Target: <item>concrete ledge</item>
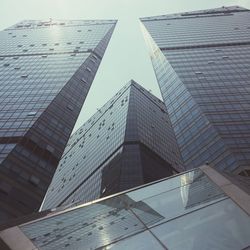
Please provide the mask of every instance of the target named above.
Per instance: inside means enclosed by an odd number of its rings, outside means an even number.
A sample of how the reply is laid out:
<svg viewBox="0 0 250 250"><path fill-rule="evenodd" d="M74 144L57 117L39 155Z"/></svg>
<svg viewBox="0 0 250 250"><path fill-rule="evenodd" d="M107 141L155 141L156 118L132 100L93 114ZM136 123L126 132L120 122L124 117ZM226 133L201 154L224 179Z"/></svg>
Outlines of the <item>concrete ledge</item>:
<svg viewBox="0 0 250 250"><path fill-rule="evenodd" d="M223 191L236 203L250 216L250 196L245 192L241 189L235 185L233 184L231 184L223 187Z"/></svg>
<svg viewBox="0 0 250 250"><path fill-rule="evenodd" d="M34 246L32 242L28 239L18 227L13 227L11 228L10 228L0 232L0 239L12 250L38 250L38 248Z"/></svg>
<svg viewBox="0 0 250 250"><path fill-rule="evenodd" d="M231 184L230 180L229 180L213 168L207 165L200 167L200 169L211 179L219 186L223 186Z"/></svg>
<svg viewBox="0 0 250 250"><path fill-rule="evenodd" d="M207 165L200 167L200 169L218 186L238 205L240 207L250 216L250 195L233 183L228 179L213 168Z"/></svg>

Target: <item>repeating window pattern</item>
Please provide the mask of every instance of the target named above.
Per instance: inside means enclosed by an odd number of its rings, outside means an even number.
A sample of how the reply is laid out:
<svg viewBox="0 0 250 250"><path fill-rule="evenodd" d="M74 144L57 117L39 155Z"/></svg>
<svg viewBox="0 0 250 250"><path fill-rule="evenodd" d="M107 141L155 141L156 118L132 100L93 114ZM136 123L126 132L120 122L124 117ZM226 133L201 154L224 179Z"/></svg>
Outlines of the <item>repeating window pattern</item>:
<svg viewBox="0 0 250 250"><path fill-rule="evenodd" d="M181 157L177 145L169 120L164 103L151 94L134 81L130 81L109 101L80 128L71 136L45 198L42 208L43 209L74 203L82 201L86 202L103 196L121 191L162 177L183 170ZM158 168L159 176L152 170L153 166ZM147 155L149 160L144 160Z"/></svg>
<svg viewBox="0 0 250 250"><path fill-rule="evenodd" d="M250 43L249 10L237 7L226 7L217 9L148 18L141 19L146 39L151 50L151 58L161 90L176 136L184 162L188 168L197 167L207 162L218 168L239 173L244 169L249 167L250 118L249 114L250 106L250 74L248 69L250 65L250 58L249 49Z"/></svg>
<svg viewBox="0 0 250 250"><path fill-rule="evenodd" d="M0 55L0 82L1 86L0 93L0 160L1 164L0 173L0 221L38 210L58 163L95 75L116 24L116 20L78 21L23 21L1 32Z"/></svg>

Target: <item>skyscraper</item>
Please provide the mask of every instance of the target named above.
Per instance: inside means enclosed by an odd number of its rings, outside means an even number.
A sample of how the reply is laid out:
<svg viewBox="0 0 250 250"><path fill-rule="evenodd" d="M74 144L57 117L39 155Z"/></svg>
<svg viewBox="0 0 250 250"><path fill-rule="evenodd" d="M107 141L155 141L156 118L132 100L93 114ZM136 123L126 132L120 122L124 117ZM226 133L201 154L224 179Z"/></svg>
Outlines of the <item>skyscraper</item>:
<svg viewBox="0 0 250 250"><path fill-rule="evenodd" d="M43 21L31 21L21 22L5 30L0 33L0 82L1 86L0 93L0 165L0 221L38 210L52 178L90 87L116 24L116 20L106 20L86 21L82 20L68 21L55 20Z"/></svg>
<svg viewBox="0 0 250 250"><path fill-rule="evenodd" d="M164 103L132 80L124 87L80 128L72 135L62 157L44 200L42 210L46 209L78 202L86 202L94 199L112 194L165 177L182 170L182 162L169 119L166 110Z"/></svg>
<svg viewBox="0 0 250 250"><path fill-rule="evenodd" d="M206 162L219 169L243 175L250 175L250 70L250 10L236 6L213 9L152 17L141 18L142 28L145 39L150 49L150 54L152 62L159 85L176 137L184 163L189 168L198 167Z"/></svg>

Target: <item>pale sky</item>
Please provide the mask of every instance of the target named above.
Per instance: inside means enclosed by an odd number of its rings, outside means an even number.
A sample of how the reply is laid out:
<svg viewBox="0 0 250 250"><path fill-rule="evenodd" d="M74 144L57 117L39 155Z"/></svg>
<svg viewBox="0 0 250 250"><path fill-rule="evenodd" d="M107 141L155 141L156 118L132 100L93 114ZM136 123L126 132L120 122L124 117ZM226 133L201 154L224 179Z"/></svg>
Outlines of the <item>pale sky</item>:
<svg viewBox="0 0 250 250"><path fill-rule="evenodd" d="M153 94L161 99L160 92L140 29L138 18L141 17L167 14L225 6L238 5L250 9L250 0L0 0L0 30L8 27L22 20L35 19L118 19L117 25L90 90L77 122L74 131L78 128L107 101L126 83L132 78L147 89L151 89Z"/></svg>

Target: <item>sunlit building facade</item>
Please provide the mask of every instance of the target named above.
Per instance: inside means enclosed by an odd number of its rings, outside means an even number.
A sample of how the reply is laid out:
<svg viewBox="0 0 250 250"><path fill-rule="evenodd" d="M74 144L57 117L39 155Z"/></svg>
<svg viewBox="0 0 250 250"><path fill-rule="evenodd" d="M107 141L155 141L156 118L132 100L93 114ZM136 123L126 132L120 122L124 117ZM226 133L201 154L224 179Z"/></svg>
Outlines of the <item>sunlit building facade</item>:
<svg viewBox="0 0 250 250"><path fill-rule="evenodd" d="M141 25L145 39L150 50L150 55L159 85L176 137L184 163L188 169L207 163L219 169L243 175L250 175L250 73L250 11L237 6L228 7L152 17L141 18Z"/></svg>
<svg viewBox="0 0 250 250"><path fill-rule="evenodd" d="M86 21L82 20L68 21L63 20L35 21L31 20L18 23L0 32L0 133L0 221L2 221L38 210L53 176L90 87L116 24L116 20L106 20Z"/></svg>
<svg viewBox="0 0 250 250"><path fill-rule="evenodd" d="M42 206L42 210L55 207L69 205L80 202L87 202L105 196L109 195L172 175L183 170L183 165L171 125L168 117L164 103L134 81L132 80L127 84L71 136L46 195Z"/></svg>

